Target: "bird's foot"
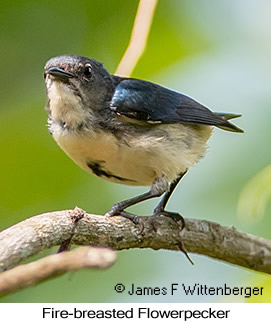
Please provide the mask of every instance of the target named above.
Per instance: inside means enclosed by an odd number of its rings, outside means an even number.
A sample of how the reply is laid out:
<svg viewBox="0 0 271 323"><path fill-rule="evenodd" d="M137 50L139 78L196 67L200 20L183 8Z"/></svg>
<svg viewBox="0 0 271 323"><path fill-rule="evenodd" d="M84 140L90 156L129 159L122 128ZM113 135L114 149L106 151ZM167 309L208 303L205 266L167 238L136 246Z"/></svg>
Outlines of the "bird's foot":
<svg viewBox="0 0 271 323"><path fill-rule="evenodd" d="M105 214L105 216L110 217L117 216L121 216L130 220L136 225L139 224L139 217L131 213L124 211L124 210L121 206L121 204L114 204L111 209Z"/></svg>
<svg viewBox="0 0 271 323"><path fill-rule="evenodd" d="M153 216L159 216L163 215L170 218L175 221L178 225L181 225L181 230L183 230L185 226L185 221L183 217L179 213L175 212L173 212L167 211L162 208L160 208L159 206L155 208L153 212Z"/></svg>
<svg viewBox="0 0 271 323"><path fill-rule="evenodd" d="M110 217L117 216L121 216L131 221L136 225L137 225L139 230L139 234L141 234L144 230L144 225L143 221L141 221L139 216L133 215L135 214L130 213L118 208L116 203L116 205L112 205L114 206L105 214L105 216Z"/></svg>
<svg viewBox="0 0 271 323"><path fill-rule="evenodd" d="M175 221L177 224L181 226L181 232L185 227L185 221L184 219L179 213L175 212L171 212L164 210L165 209L161 206L159 205L154 209L153 216L159 216L163 215L168 217ZM177 246L180 251L182 251L190 262L190 263L194 265L193 261L192 260L189 256L187 251L182 241L180 241Z"/></svg>

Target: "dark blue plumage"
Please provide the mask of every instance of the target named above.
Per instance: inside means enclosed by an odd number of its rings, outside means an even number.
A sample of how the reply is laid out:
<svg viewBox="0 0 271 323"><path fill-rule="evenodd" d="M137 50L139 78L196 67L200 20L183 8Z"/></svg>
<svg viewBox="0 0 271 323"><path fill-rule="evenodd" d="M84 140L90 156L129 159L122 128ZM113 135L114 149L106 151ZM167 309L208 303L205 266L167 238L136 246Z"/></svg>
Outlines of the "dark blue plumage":
<svg viewBox="0 0 271 323"><path fill-rule="evenodd" d="M143 121L167 123L175 123L211 125L223 128L223 129L236 132L243 132L243 131L226 120L239 116L231 114L215 113L209 110L209 109L193 99L185 95L168 89L153 83L136 79L122 79L118 77L119 84L117 85L111 102L111 106L114 111L124 116Z"/></svg>

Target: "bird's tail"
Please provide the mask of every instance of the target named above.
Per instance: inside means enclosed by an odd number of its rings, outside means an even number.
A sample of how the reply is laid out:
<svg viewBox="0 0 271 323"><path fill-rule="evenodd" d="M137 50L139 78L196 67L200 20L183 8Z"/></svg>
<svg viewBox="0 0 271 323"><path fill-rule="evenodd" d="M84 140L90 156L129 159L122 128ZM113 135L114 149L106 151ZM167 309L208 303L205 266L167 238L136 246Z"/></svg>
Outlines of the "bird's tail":
<svg viewBox="0 0 271 323"><path fill-rule="evenodd" d="M224 113L214 113L218 116L222 118L225 122L222 124L216 126L224 130L235 132L243 133L244 131L228 121L229 120L240 117L242 116L240 114Z"/></svg>

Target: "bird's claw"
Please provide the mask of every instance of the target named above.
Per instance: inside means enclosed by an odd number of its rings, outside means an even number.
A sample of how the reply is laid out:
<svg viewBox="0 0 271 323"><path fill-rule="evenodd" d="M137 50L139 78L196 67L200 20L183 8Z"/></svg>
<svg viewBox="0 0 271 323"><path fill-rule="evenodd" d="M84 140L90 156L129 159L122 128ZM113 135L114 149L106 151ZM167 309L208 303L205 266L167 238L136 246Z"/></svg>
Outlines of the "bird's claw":
<svg viewBox="0 0 271 323"><path fill-rule="evenodd" d="M159 216L163 215L170 218L175 221L178 225L181 224L181 230L183 230L185 226L185 222L183 217L179 213L175 212L166 211L166 210L158 208L155 208L153 214L153 216Z"/></svg>
<svg viewBox="0 0 271 323"><path fill-rule="evenodd" d="M143 221L140 220L140 217L133 214L125 211L116 207L118 205L114 206L105 214L105 216L110 217L117 216L121 216L131 221L136 225L139 227L139 234L143 233L144 227Z"/></svg>

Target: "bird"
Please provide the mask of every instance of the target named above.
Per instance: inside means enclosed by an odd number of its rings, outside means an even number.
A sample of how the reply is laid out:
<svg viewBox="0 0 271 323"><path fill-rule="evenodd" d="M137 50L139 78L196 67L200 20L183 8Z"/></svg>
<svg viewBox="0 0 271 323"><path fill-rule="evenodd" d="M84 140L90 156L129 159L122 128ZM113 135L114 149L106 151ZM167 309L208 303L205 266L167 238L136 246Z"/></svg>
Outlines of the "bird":
<svg viewBox="0 0 271 323"><path fill-rule="evenodd" d="M151 82L139 79L112 75L105 69L103 64L94 59L77 55L61 55L50 59L45 63L44 72L47 98L46 105L49 132L60 147L75 163L87 172L108 181L120 184L135 186L149 186L149 190L141 195L116 203L104 214L109 217L120 215L129 219L135 223L139 224L139 217L126 209L133 205L157 197L162 197L151 215L169 217L177 221L181 220L184 227L184 221L180 213L166 210L167 203L177 185L190 168L204 156L206 150L207 142L211 135L214 127L233 132L242 133L241 129L228 120L242 116L238 114L214 112L191 97Z"/></svg>

